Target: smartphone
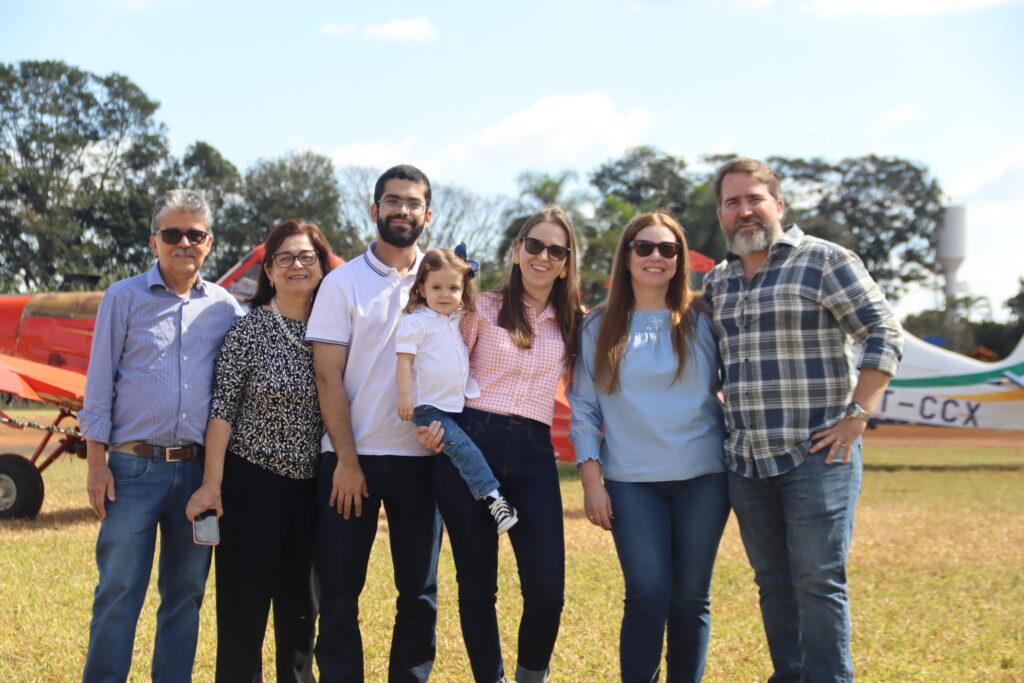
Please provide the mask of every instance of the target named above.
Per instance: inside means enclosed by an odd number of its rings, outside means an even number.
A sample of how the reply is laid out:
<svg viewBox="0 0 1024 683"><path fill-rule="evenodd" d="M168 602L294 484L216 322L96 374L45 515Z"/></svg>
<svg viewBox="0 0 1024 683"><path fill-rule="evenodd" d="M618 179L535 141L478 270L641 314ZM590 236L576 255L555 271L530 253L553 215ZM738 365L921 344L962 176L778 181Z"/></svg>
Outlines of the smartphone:
<svg viewBox="0 0 1024 683"><path fill-rule="evenodd" d="M218 519L215 511L211 509L198 514L193 522L194 543L201 545L215 546L219 544L220 538Z"/></svg>

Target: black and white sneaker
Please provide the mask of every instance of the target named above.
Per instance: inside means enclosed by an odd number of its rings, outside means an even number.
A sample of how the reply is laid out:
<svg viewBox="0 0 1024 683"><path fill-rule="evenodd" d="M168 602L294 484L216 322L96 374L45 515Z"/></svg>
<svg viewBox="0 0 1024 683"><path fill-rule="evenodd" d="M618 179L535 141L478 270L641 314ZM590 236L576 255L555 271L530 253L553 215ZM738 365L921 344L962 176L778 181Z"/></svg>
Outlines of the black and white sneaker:
<svg viewBox="0 0 1024 683"><path fill-rule="evenodd" d="M497 525L497 533L500 534L504 533L518 522L517 512L514 507L510 506L505 498L494 499L489 505L489 510Z"/></svg>

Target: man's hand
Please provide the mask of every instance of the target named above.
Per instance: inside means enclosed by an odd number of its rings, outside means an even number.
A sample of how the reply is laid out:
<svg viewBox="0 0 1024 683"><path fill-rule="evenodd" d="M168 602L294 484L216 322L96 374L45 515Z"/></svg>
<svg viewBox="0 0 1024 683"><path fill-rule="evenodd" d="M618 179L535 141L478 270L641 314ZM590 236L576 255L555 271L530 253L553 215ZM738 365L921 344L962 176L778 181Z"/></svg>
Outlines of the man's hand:
<svg viewBox="0 0 1024 683"><path fill-rule="evenodd" d="M115 492L114 479L112 473L107 464L103 462L94 465L90 464L87 477L87 491L90 505L101 521L106 518L105 499L112 502L116 499Z"/></svg>
<svg viewBox="0 0 1024 683"><path fill-rule="evenodd" d="M442 440L444 435L444 430L440 422L435 420L426 427L417 427L416 434L416 438L419 444L423 447L440 454L443 450Z"/></svg>
<svg viewBox="0 0 1024 683"><path fill-rule="evenodd" d="M354 513L357 518L362 515L362 498L368 496L368 490L365 477L358 463L357 456L343 456L339 455L332 482L332 489L329 501L329 506L336 509L347 521Z"/></svg>
<svg viewBox="0 0 1024 683"><path fill-rule="evenodd" d="M404 421L408 421L412 418L414 406L411 397L400 394L397 406L397 412L399 417Z"/></svg>
<svg viewBox="0 0 1024 683"><path fill-rule="evenodd" d="M865 431L867 424L865 420L853 418L845 418L833 427L813 434L810 439L818 441L809 451L815 453L829 446L828 454L825 460L826 464L832 464L841 453L842 455L840 461L843 465L849 463L853 444Z"/></svg>
<svg viewBox="0 0 1024 683"><path fill-rule="evenodd" d="M189 521L195 521L196 516L208 510L214 510L219 518L224 514L220 488L212 485L204 484L192 495L186 506L186 516Z"/></svg>

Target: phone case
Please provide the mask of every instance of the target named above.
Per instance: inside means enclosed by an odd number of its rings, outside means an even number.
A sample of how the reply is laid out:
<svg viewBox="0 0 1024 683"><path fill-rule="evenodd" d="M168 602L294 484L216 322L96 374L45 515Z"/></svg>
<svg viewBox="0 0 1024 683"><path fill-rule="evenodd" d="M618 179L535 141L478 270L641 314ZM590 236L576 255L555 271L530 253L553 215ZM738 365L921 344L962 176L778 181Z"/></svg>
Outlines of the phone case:
<svg viewBox="0 0 1024 683"><path fill-rule="evenodd" d="M218 544L220 540L219 525L216 513L212 511L208 511L196 517L193 523L193 536L195 544L213 546Z"/></svg>

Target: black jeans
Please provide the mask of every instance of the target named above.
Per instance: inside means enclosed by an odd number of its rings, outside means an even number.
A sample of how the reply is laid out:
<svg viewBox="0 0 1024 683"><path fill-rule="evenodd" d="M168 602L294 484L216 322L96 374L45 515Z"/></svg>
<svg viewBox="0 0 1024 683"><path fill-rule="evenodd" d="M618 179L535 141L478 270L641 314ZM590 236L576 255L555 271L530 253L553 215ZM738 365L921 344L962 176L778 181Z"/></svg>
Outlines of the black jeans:
<svg viewBox="0 0 1024 683"><path fill-rule="evenodd" d="M499 415L467 408L457 420L484 454L508 501L518 509L518 523L507 532L516 558L524 605L518 633L518 664L521 669L541 673L548 668L557 635L564 598L564 534L559 482L548 426L527 418ZM463 636L476 682L494 683L504 676L496 612L498 561L498 541L495 524L485 505L474 499L461 475L446 457L435 458L435 495L451 542L457 574L460 617Z"/></svg>
<svg viewBox="0 0 1024 683"><path fill-rule="evenodd" d="M276 649L276 681L312 681L312 649L317 610L317 593L313 567L315 536L315 479L297 480L283 477L230 453L226 456L222 495L225 513L220 521L222 539L215 551L216 562L217 648L216 677L218 682L262 681L262 649L269 610L273 606Z"/></svg>
<svg viewBox="0 0 1024 683"><path fill-rule="evenodd" d="M337 458L333 451L321 454L317 479L318 538L316 564L321 584L320 626L315 650L322 683L362 683L364 679L363 650L359 625L359 597L365 583L368 563L378 524L379 509L383 503L387 516L395 584L398 591L397 610L391 645L388 680L392 683L424 683L430 675L436 650L437 567L441 536L441 524L432 494L433 462L440 458L408 456L359 456L359 462L366 480L369 496L363 499L361 516L346 519L328 505Z"/></svg>

